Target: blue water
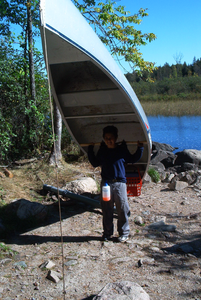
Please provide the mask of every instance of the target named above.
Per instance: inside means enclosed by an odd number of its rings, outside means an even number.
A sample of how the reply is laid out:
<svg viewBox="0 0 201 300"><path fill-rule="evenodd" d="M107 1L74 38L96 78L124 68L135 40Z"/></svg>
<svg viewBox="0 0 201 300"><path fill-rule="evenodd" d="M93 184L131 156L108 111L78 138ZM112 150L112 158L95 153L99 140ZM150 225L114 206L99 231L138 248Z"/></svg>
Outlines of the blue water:
<svg viewBox="0 0 201 300"><path fill-rule="evenodd" d="M148 117L148 119L151 130L152 141L169 144L174 147L180 148L176 151L181 151L185 149L194 149L201 150L201 116L193 116L171 117L158 116L154 117Z"/></svg>

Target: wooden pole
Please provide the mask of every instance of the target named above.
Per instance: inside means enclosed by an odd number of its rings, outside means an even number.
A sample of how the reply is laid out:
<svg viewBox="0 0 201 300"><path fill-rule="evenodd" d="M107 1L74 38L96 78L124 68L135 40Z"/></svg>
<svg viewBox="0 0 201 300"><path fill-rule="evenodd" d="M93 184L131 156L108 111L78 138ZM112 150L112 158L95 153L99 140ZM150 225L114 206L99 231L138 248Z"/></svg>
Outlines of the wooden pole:
<svg viewBox="0 0 201 300"><path fill-rule="evenodd" d="M94 146L102 144L100 143L102 142L97 142L95 143L90 143L80 144L81 147L86 147L90 145L94 145ZM127 141L124 143L128 144L137 145L138 143L138 141ZM140 141L140 143L145 144L147 144L147 141ZM116 143L119 144L123 142L121 142Z"/></svg>

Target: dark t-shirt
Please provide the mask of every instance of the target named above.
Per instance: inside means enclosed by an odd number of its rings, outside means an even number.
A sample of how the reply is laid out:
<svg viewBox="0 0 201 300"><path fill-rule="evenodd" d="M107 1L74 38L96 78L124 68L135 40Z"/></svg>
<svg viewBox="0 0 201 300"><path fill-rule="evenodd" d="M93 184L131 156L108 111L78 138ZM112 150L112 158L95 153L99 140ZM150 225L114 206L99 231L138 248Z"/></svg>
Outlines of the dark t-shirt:
<svg viewBox="0 0 201 300"><path fill-rule="evenodd" d="M88 151L88 157L90 162L94 167L101 166L102 170L101 173L102 179L106 181L113 180L117 180L121 182L126 182L125 162L126 163L134 163L138 161L141 157L143 152L143 147L138 147L137 151L132 155L129 151L125 143L121 144L123 145L118 145L114 148L109 148L104 144L106 143L102 143L98 151L96 157L93 150L93 146L89 146Z"/></svg>

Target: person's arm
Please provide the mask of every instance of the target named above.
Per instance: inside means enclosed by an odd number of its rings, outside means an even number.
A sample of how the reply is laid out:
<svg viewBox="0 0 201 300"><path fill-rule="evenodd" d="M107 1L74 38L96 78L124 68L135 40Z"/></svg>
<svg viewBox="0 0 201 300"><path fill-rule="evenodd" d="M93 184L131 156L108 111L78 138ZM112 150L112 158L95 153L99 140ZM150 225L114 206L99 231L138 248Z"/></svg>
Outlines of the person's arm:
<svg viewBox="0 0 201 300"><path fill-rule="evenodd" d="M132 158L132 161L130 162L134 163L140 160L142 156L144 148L143 145L141 146L138 145L138 147L136 151L132 156L131 154Z"/></svg>
<svg viewBox="0 0 201 300"><path fill-rule="evenodd" d="M94 150L94 145L89 145L88 148L88 156L89 162L93 165L91 166L96 167L100 166L100 163L97 157L95 156L94 152L93 148Z"/></svg>
<svg viewBox="0 0 201 300"><path fill-rule="evenodd" d="M138 147L135 153L133 154L130 153L128 149L125 141L122 142L122 147L124 148L125 154L125 159L126 163L135 163L141 159L143 153L144 147L143 148L143 143L140 143L138 140Z"/></svg>

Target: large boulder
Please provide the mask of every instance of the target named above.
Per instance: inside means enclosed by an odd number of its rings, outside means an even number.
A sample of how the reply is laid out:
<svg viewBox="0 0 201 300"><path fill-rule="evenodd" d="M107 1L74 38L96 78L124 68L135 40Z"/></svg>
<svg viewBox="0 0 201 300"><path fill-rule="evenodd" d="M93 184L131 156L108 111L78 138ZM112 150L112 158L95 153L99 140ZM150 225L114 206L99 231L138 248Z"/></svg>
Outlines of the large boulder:
<svg viewBox="0 0 201 300"><path fill-rule="evenodd" d="M177 157L175 161L175 165L184 165L182 164L189 162L187 163L192 163L196 165L201 165L201 150L190 149L186 149L184 150L176 153Z"/></svg>
<svg viewBox="0 0 201 300"><path fill-rule="evenodd" d="M149 300L150 298L149 296L143 289L140 285L134 282L126 281L120 281L122 282L109 283L101 290L99 294L94 297L93 300Z"/></svg>
<svg viewBox="0 0 201 300"><path fill-rule="evenodd" d="M165 156L165 158L161 160L161 163L166 167L164 168L168 168L174 166L175 162L175 161L177 157L174 153L170 152L166 152L167 156L166 158Z"/></svg>
<svg viewBox="0 0 201 300"><path fill-rule="evenodd" d="M96 181L90 177L83 177L76 180L70 182L66 184L66 186L62 188L66 190L67 190L76 194L91 193L96 193L98 189L97 186Z"/></svg>
<svg viewBox="0 0 201 300"><path fill-rule="evenodd" d="M174 164L175 160L177 156L171 151L175 151L173 150L177 149L167 144L158 143L153 141L152 150L151 164L154 165L160 162L166 167L164 168L172 167Z"/></svg>
<svg viewBox="0 0 201 300"><path fill-rule="evenodd" d="M167 158L168 156L168 155L165 151L161 150L154 152L151 158L151 164L153 164L153 165L158 163Z"/></svg>
<svg viewBox="0 0 201 300"><path fill-rule="evenodd" d="M155 151L155 150L157 151L162 150L168 152L172 152L177 149L179 149L171 146L171 145L163 143L156 142L152 142L152 150Z"/></svg>

